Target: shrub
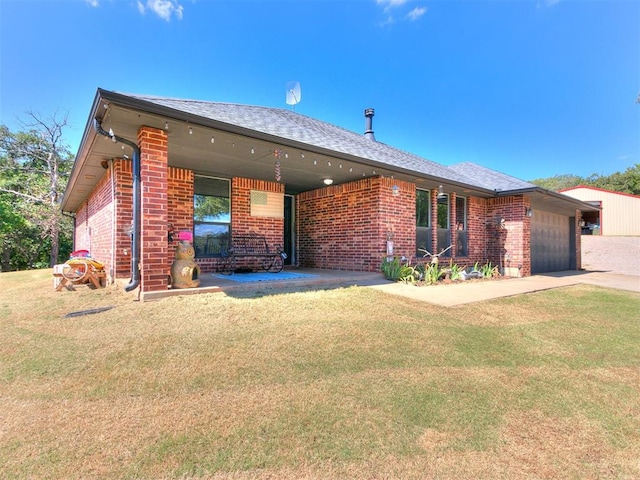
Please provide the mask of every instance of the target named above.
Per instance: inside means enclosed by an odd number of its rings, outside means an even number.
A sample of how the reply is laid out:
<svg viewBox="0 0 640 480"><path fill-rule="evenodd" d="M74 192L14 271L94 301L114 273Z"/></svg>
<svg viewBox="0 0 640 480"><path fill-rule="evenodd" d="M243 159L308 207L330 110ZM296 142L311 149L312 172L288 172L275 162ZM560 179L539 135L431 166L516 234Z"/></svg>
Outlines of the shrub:
<svg viewBox="0 0 640 480"><path fill-rule="evenodd" d="M384 257L381 266L381 270L386 279L392 281L398 281L404 277L410 274L412 269L405 260L403 256L403 258L394 257L390 260L386 257Z"/></svg>

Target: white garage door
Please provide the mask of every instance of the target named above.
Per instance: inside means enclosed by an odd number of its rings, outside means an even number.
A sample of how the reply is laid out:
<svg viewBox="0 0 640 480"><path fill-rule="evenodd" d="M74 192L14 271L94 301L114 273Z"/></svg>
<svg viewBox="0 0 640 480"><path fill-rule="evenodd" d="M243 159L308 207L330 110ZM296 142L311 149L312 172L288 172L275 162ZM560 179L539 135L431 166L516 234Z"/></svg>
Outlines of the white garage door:
<svg viewBox="0 0 640 480"><path fill-rule="evenodd" d="M576 220L572 217L534 209L531 221L531 268L533 274L575 269L575 233L572 234L571 222Z"/></svg>

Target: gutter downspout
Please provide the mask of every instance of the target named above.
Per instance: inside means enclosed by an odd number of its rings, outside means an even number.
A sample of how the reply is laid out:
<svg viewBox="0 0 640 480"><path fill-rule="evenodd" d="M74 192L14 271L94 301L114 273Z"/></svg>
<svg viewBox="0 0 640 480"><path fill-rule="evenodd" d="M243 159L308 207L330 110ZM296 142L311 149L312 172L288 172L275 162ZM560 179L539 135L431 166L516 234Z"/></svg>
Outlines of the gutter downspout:
<svg viewBox="0 0 640 480"><path fill-rule="evenodd" d="M116 185L115 178L114 159L108 160L111 178L111 192L112 214L111 220L112 226L116 226L117 214L117 207L115 195ZM115 263L116 261L116 229L112 227L111 244L110 273L109 271L111 284L115 283L116 275Z"/></svg>
<svg viewBox="0 0 640 480"><path fill-rule="evenodd" d="M133 176L133 222L131 236L131 249L132 253L131 266L131 278L130 283L123 288L128 292L138 287L140 283L140 231L141 217L140 213L141 207L141 177L140 150L137 144L127 139L115 135L112 130L108 132L104 130L98 120L94 118L94 129L99 134L109 138L116 143L120 142L131 147L133 150L132 162Z"/></svg>

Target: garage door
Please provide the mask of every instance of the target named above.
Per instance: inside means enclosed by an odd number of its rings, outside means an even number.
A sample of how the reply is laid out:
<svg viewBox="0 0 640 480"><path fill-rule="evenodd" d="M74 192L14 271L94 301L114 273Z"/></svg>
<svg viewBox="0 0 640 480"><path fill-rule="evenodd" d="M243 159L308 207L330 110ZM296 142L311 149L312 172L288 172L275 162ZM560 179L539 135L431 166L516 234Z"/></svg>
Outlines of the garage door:
<svg viewBox="0 0 640 480"><path fill-rule="evenodd" d="M531 268L533 274L575 269L575 236L572 232L571 224L575 221L574 217L570 217L540 210L534 210L531 220Z"/></svg>

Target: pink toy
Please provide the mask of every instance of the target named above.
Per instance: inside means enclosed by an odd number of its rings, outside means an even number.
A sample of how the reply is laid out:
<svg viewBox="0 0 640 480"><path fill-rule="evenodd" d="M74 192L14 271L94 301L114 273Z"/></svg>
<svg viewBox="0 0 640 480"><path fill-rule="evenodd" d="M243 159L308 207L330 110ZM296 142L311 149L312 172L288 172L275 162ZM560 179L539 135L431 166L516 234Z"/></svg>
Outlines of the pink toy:
<svg viewBox="0 0 640 480"><path fill-rule="evenodd" d="M186 241L191 242L192 240L192 233L188 231L180 231L178 235L178 240L182 241Z"/></svg>

